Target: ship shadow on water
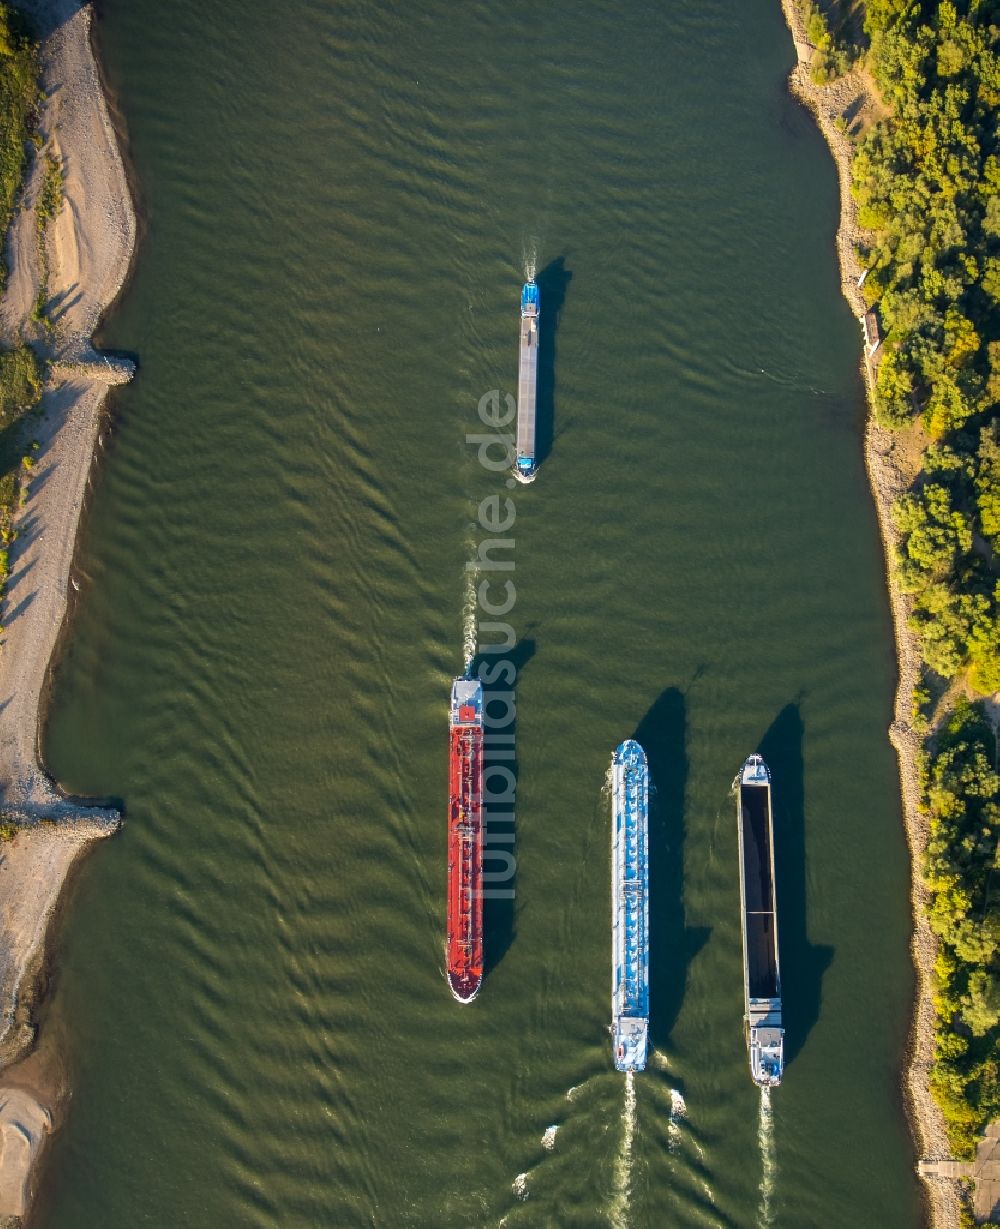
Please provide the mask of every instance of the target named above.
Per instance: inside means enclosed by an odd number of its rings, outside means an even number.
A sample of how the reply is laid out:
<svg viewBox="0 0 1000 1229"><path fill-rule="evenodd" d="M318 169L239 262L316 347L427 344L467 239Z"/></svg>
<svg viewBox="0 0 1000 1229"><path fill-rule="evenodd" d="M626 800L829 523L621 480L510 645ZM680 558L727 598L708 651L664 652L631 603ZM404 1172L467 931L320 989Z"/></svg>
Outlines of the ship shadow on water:
<svg viewBox="0 0 1000 1229"><path fill-rule="evenodd" d="M663 692L640 721L633 736L646 752L651 782L649 817L649 871L650 1007L651 1042L664 1049L683 1002L690 964L710 937L710 927L686 927L683 900L684 875L683 854L685 835L685 798L688 770L686 751L686 700L683 692L673 686Z"/></svg>
<svg viewBox="0 0 1000 1229"><path fill-rule="evenodd" d="M556 342L560 316L573 274L565 268L565 256L559 256L536 274L536 281L539 287L540 309L536 398L536 461L540 466L551 453L554 439L556 375Z"/></svg>
<svg viewBox="0 0 1000 1229"><path fill-rule="evenodd" d="M489 727L485 734L485 764L498 763L510 769L514 779L514 824L502 821L495 823L496 847L513 855L511 875L500 887L511 890L509 896L483 896L483 931L484 981L499 964L513 943L516 934L517 788L518 774L516 697L517 681L522 671L535 654L537 644L532 637L521 638L510 650L499 653L477 653L472 661L470 673L483 682L484 707L487 715L499 715L499 704L491 710L490 699L514 691L515 716L502 732L513 736L513 760L491 760L489 753ZM484 875L497 870L500 865L499 858L491 862L488 843L484 853ZM507 662L517 671L512 685L508 684L505 673L497 677L500 665ZM489 813L487 808L486 821L487 839L490 826ZM498 806L496 810L502 814L511 808ZM502 839L509 833L513 839L508 843ZM484 884L484 892L489 893L489 882ZM487 682L484 673L494 682Z"/></svg>
<svg viewBox="0 0 1000 1229"><path fill-rule="evenodd" d="M758 750L772 771L775 877L778 918L779 954L781 964L782 998L786 1065L794 1060L819 1017L823 976L833 960L834 947L809 943L807 935L803 737L804 728L798 703L790 703L781 710L759 743Z"/></svg>

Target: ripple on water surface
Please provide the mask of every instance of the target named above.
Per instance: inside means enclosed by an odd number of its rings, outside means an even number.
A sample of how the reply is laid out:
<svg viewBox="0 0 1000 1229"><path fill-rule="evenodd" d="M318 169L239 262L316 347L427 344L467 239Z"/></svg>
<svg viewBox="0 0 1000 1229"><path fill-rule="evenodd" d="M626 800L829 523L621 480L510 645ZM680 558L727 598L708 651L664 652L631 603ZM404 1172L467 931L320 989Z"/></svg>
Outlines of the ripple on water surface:
<svg viewBox="0 0 1000 1229"><path fill-rule="evenodd" d="M534 6L198 5L107 1L101 30L147 204L148 233L134 284L111 323L109 342L140 353L140 379L119 395L80 548L83 587L46 737L48 761L67 787L124 797L129 822L80 874L54 1007L71 1025L75 1094L67 1127L49 1151L39 1223L49 1229L178 1224L455 1226L748 1225L763 1219L765 1155L781 1156L765 1201L771 1226L916 1223L916 1192L894 1076L911 993L905 961L907 885L887 724L893 671L878 548L858 446L857 326L835 296L836 177L812 129L790 121L783 81L793 53L775 4L551 8ZM446 716L449 682L470 653L468 562L482 537L476 508L494 493L515 503L516 897L488 901L487 979L476 1003L459 1010L444 985ZM761 744L775 769L778 878L790 1053L766 1153L743 1044L736 831L729 786L738 763ZM640 728L654 769L650 861L660 892L652 955L653 1063L629 1088L610 1065L608 756ZM534 487L509 491L466 443L483 392L514 389L518 285L532 263L547 291L540 424L551 444ZM843 1070L843 1041L865 1029L867 1052Z"/></svg>

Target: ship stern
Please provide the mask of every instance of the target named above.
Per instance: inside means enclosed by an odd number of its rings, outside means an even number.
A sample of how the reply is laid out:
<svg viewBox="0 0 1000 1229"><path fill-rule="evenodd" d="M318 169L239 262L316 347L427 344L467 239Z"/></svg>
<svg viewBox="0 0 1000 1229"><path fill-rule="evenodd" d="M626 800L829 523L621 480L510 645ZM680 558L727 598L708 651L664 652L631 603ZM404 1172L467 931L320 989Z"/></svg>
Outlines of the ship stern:
<svg viewBox="0 0 1000 1229"><path fill-rule="evenodd" d="M780 1085L783 1073L783 1029L775 1027L750 1028L749 1043L749 1060L753 1082L761 1088L771 1088Z"/></svg>
<svg viewBox="0 0 1000 1229"><path fill-rule="evenodd" d="M622 1017L615 1020L613 1027L613 1044L614 1062L616 1070L625 1073L645 1070L648 1057L648 1020L634 1017Z"/></svg>

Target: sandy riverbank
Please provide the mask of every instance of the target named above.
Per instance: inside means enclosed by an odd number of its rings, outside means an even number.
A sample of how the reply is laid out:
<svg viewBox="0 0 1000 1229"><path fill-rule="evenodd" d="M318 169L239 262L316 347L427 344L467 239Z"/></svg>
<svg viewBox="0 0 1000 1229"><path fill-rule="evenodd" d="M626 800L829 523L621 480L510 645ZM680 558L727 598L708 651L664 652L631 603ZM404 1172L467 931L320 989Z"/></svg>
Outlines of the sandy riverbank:
<svg viewBox="0 0 1000 1229"><path fill-rule="evenodd" d="M916 976L916 993L905 1079L907 1109L918 1155L925 1158L951 1155L941 1115L929 1092L928 1078L933 1055L933 1012L931 980L937 944L927 922L921 865L928 834L927 824L919 808L918 757L922 741L911 725L913 691L919 677L920 656L916 639L908 627L911 601L894 582L892 560L900 540L890 515L894 499L910 486L919 466L920 448L917 439L881 429L869 411L863 451L886 557L886 570L898 661L898 683L889 735L898 757L904 822L911 863L913 932L911 950ZM843 294L857 316L865 311L858 283L862 270L855 253L861 235L851 190L852 131L884 114L869 78L855 71L827 86L813 86L806 69L814 49L806 37L805 22L797 0L782 0L783 12L794 41L798 62L789 79L792 91L814 115L834 158L840 186L840 220L836 240ZM931 1229L957 1229L959 1221L958 1191L955 1182L938 1179L924 1183ZM835 120L850 116L851 131L838 131Z"/></svg>
<svg viewBox="0 0 1000 1229"><path fill-rule="evenodd" d="M4 644L0 657L0 805L23 825L16 838L0 846L0 1063L5 1069L0 1078L0 1218L23 1216L29 1204L37 1158L51 1125L57 1092L40 1074L47 1064L20 1062L16 1072L8 1069L34 1047L33 1002L52 921L71 868L94 841L117 829L119 817L113 810L85 807L60 795L41 769L38 757L39 719L51 661L67 611L73 553L107 386L129 377L129 364L110 365L93 351L91 337L99 319L121 290L134 251L136 223L123 163L110 119L91 44L91 11L73 0L22 0L41 32L44 100L40 118L41 136L64 163L64 206L46 231L49 313L55 327L49 335L31 317L42 275L33 207L40 184L39 157L33 158L20 210L7 237L10 278L0 305L0 331L7 342L27 339L54 361L37 417L25 430L39 445L27 500L16 518L17 537L10 550L10 584L3 604Z"/></svg>

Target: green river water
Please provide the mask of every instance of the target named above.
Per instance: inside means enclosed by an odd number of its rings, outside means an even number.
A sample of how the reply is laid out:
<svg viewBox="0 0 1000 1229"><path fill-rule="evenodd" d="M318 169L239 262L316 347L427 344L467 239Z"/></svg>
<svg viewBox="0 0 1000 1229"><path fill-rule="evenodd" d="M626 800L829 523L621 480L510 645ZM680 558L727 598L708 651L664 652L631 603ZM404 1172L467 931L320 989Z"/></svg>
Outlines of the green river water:
<svg viewBox="0 0 1000 1229"><path fill-rule="evenodd" d="M835 170L810 119L785 92L793 49L776 0L540 5L103 0L98 41L127 119L146 226L135 277L103 339L140 357L138 380L115 398L81 538L72 636L58 670L44 744L48 767L66 789L123 799L127 826L81 869L60 931L50 1024L66 1034L73 1101L45 1161L36 1224L44 1229L554 1226L914 1227L922 1215L898 1083L911 1001L907 864L888 726L895 673L880 547L862 462L858 327L837 292ZM482 537L476 506L490 494L513 498L517 788L514 898L487 903L487 981L471 1008L455 1005L443 979L446 711L451 676L462 671L468 561ZM629 1091L610 1057L610 825L604 780L614 744L636 733L646 746L656 790L651 826L652 1062ZM775 772L778 885L789 1068L768 1112L750 1081L743 1042L737 836L730 784L744 756L760 746ZM516 388L517 295L532 264L543 290L542 465L535 486L510 492L467 443L483 393Z"/></svg>

